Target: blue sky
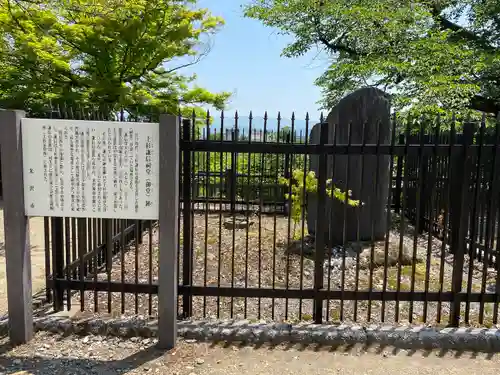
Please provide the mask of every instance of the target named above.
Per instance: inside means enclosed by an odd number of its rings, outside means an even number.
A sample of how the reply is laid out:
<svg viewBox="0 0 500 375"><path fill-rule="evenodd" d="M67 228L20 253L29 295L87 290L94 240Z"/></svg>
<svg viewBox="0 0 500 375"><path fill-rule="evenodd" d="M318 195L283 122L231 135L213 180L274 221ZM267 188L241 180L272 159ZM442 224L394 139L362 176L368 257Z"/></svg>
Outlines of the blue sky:
<svg viewBox="0 0 500 375"><path fill-rule="evenodd" d="M197 73L197 84L212 91L229 91L234 92L225 115L227 124L231 126L232 121L228 121L234 115L234 111L238 110L241 128L248 123L247 115L252 109L254 118L254 128L263 128L262 116L267 109L270 119L267 126L271 129L276 127L276 116L279 110L283 119L282 125L290 125L288 120L294 110L297 120L296 127L303 129L305 115L308 111L313 125L320 117L317 101L322 97L319 89L313 82L328 68L328 61L324 55L318 55L317 51L312 51L308 54L299 58L286 58L280 56L282 50L293 38L288 36L279 35L277 30L263 26L259 21L244 18L241 6L252 0L198 0L198 7L207 8L215 15L222 16L225 21L224 27L210 39L212 50L201 62L182 71L187 74ZM458 24L467 24L464 16L458 20ZM219 128L219 121L215 120L213 125Z"/></svg>
<svg viewBox="0 0 500 375"><path fill-rule="evenodd" d="M320 114L317 102L320 98L320 90L314 85L314 81L328 66L325 58L318 58L315 51L303 57L291 59L280 56L282 49L292 38L277 34L276 30L263 26L259 21L243 18L241 5L251 0L198 0L199 7L208 8L213 14L224 17L225 25L221 31L211 38L212 48L209 54L197 64L184 70L185 74L196 73L198 77L197 84L212 91L230 91L234 93L228 108L232 112L237 109L240 116L247 116L251 109L255 117L261 117L267 109L270 117L275 118L279 110L284 118L289 118L294 110L297 118L304 119L307 110L312 119L319 119Z"/></svg>

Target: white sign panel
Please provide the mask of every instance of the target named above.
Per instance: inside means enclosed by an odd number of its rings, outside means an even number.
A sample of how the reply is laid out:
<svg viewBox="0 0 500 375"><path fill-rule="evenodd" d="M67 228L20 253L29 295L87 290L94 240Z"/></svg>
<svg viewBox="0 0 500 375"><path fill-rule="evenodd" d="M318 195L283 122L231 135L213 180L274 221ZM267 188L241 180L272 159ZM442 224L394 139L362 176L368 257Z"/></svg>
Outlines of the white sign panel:
<svg viewBox="0 0 500 375"><path fill-rule="evenodd" d="M147 123L111 122L43 119L22 119L22 135L25 211L27 216L46 216L136 219L157 219L159 214L159 123Z"/></svg>

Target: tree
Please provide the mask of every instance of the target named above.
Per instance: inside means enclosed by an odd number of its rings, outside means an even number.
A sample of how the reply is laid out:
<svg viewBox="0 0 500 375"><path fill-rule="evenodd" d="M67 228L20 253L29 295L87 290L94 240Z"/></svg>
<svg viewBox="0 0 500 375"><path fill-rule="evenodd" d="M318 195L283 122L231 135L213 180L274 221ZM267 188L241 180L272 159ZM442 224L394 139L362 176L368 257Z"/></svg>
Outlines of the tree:
<svg viewBox="0 0 500 375"><path fill-rule="evenodd" d="M328 69L316 82L323 89L324 97L322 104L324 108L331 108L347 93L363 86L372 85L394 93L393 102L397 109L407 108L411 104L412 111L441 112L466 108L496 114L500 113L500 2L496 0L270 0L254 0L244 8L246 16L262 21L265 25L278 28L282 33L294 36L294 41L283 50L283 56L292 57L302 55L316 46L322 47L332 62Z"/></svg>
<svg viewBox="0 0 500 375"><path fill-rule="evenodd" d="M48 105L97 108L102 112L111 113L122 110L129 116L138 119L163 112L176 113L181 109L187 116L201 104L209 104L221 109L231 94L225 92L213 93L194 85L195 78L179 74L182 68L196 63L203 54L203 37L213 35L223 23L222 19L213 16L205 9L196 9L196 0L48 0L3 0L0 10L0 30L2 34L0 45L0 107L25 109L33 113L44 112Z"/></svg>

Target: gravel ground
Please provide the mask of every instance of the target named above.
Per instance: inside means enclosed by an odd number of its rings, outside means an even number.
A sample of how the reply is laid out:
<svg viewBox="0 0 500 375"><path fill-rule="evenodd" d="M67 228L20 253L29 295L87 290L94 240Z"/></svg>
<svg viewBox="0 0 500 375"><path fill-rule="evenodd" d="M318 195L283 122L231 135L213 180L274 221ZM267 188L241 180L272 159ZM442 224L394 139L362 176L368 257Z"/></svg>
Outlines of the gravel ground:
<svg viewBox="0 0 500 375"><path fill-rule="evenodd" d="M187 374L199 364L202 364L203 358L207 353L207 347L202 345L198 346L184 342L180 342L176 349L166 353L155 348L155 340L135 338L128 340L97 336L87 336L83 337L71 336L66 337L44 333L39 333L30 343L12 349L5 340L2 344L2 355L0 355L0 374L35 374L39 375L74 374L97 374L101 375L122 374L162 373L166 370L170 374Z"/></svg>
<svg viewBox="0 0 500 375"><path fill-rule="evenodd" d="M312 288L314 281L314 261L311 255L300 256L300 246L288 239L293 233L288 218L256 215L249 218L250 225L243 229L232 229L232 220L216 214L206 215L195 214L193 220L194 277L193 285L277 288ZM407 225L404 232L402 257L399 263L399 221L395 216L389 238L387 262L388 270L384 273L385 253L385 242L375 243L373 250L370 244L348 245L344 261L343 251L331 251L331 258L325 260L324 275L324 285L332 290L385 290L411 291L413 282L415 291L451 291L453 256L443 249L442 242L435 238L428 239L426 235L414 237L413 227ZM283 320L308 320L312 318L312 301L291 299L241 298L193 297L193 317ZM439 321L446 324L449 312L449 303L430 302L426 312L422 302L399 302L399 317L396 317L397 306L395 302L386 302L384 309L381 302L325 301L324 314L332 321L380 322L383 309L387 323L397 321L404 322L410 320L409 311L413 308L412 321L416 323ZM146 235L141 246L133 246L122 256L117 256L109 280L145 283L157 281L157 230ZM116 315L124 313L156 315L157 303L155 296L114 293L111 297L111 313ZM482 263L465 258L463 290L469 285L471 292L493 292L497 274L493 268L483 269ZM84 296L84 309L89 312L94 310L96 301L99 311L109 312L108 294L88 292ZM463 320L466 324L477 325L481 303L471 303L466 314L467 306L463 306ZM494 304L484 304L484 325L493 326ZM78 292L72 303L80 304L82 299ZM108 274L98 274L98 280L108 280ZM305 242L304 253L308 253L312 245ZM182 271L182 248L180 255Z"/></svg>
<svg viewBox="0 0 500 375"><path fill-rule="evenodd" d="M497 374L500 367L500 359L497 355L432 351L408 351L389 348L355 346L351 347L326 348L295 346L231 346L199 343L188 340L179 342L175 349L167 352L156 349L154 339L136 339L126 340L93 336L80 337L74 336L63 337L40 332L30 343L12 349L4 339L0 344L0 374L21 375L59 375L94 374L98 375L129 374L209 375L254 374L312 375L317 374L397 374L406 373L415 375L432 374L455 374L460 375L483 374Z"/></svg>

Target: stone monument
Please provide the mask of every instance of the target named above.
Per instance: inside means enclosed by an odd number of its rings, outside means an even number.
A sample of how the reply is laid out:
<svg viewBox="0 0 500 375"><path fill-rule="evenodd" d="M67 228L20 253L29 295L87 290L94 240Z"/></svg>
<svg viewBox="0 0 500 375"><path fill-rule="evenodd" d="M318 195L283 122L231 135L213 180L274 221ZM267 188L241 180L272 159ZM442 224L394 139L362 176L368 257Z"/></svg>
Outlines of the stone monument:
<svg viewBox="0 0 500 375"><path fill-rule="evenodd" d="M390 176L390 155L364 155L351 153L350 155L329 155L327 161L327 179L332 179L334 184L343 191L352 190L352 199L361 200L362 206L352 207L335 199L327 198L326 217L329 223L326 227L325 239L327 245L342 245L348 242L370 240L373 235L374 240L383 240L387 229L386 209ZM351 134L351 144L358 145L362 143L376 145L378 137L381 145L389 145L391 140L391 128L389 95L379 89L368 87L362 88L343 98L327 117L328 129L328 144L333 144L336 135L336 145L347 145ZM317 203L316 194L309 194L307 200L307 222L309 234L316 235ZM310 133L310 143L320 143L320 124L315 124ZM313 155L310 159L310 169L318 175L319 155Z"/></svg>

